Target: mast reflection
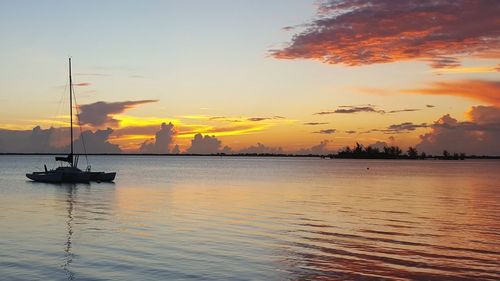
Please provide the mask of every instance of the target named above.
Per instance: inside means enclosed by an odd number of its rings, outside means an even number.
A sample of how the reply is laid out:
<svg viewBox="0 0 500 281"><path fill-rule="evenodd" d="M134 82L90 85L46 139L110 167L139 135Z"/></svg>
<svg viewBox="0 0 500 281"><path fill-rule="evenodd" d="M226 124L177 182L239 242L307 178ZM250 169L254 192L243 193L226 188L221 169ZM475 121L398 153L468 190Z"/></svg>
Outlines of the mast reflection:
<svg viewBox="0 0 500 281"><path fill-rule="evenodd" d="M67 201L67 217L66 224L67 232L64 250L65 254L64 255L64 262L62 267L66 274L68 280L74 280L75 273L71 271L71 264L73 260L72 244L73 226L73 219L74 221L73 213L75 202L74 198L76 194L76 187L75 183L70 185L65 185L64 187L67 192L66 203Z"/></svg>

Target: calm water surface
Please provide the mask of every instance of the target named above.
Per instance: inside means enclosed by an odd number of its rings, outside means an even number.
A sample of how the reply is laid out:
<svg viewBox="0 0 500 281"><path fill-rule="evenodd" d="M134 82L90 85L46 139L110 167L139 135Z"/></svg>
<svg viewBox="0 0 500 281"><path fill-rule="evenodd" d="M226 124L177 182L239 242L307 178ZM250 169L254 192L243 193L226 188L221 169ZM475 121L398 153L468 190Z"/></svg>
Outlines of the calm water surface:
<svg viewBox="0 0 500 281"><path fill-rule="evenodd" d="M113 170L119 172L115 184L99 184L57 185L28 182L23 174L52 161L48 157L32 156L0 156L0 280L500 280L500 161L412 161L334 160L278 158L160 157L94 157L90 159L94 169Z"/></svg>

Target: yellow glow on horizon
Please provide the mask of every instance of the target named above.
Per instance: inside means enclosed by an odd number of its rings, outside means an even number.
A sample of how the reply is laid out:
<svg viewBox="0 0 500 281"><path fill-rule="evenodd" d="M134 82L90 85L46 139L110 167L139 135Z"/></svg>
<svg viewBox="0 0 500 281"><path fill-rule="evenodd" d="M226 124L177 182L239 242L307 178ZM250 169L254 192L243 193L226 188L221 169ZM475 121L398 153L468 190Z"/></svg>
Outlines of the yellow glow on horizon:
<svg viewBox="0 0 500 281"><path fill-rule="evenodd" d="M115 115L112 117L118 120L119 120L119 126L120 128L127 127L133 127L154 126L158 126L158 127L163 123L167 123L171 122L175 125L180 123L180 121L176 119L170 118L148 117L140 117L128 115Z"/></svg>
<svg viewBox="0 0 500 281"><path fill-rule="evenodd" d="M274 126L276 122L252 121L247 120L235 123L228 126L216 126L205 124L191 124L182 122L176 119L169 119L174 125L175 130L177 131L175 143L181 146L189 146L189 141L197 134L207 135L211 136L220 137L241 136L261 132ZM120 127L116 129L114 134L110 138L111 143L120 145L122 150L131 152L136 151L140 148L140 145L146 141L154 140L156 131L160 128L159 124L166 122L166 119L160 118L142 117L138 117L121 115L113 117L120 120ZM139 129L142 127L147 127L158 128L152 130L151 133L134 131L134 128ZM219 120L217 123L228 123ZM206 116L206 119L211 118ZM128 129L132 130L127 132Z"/></svg>
<svg viewBox="0 0 500 281"><path fill-rule="evenodd" d="M1 125L0 130L30 130L34 128L34 126L32 125L23 125L17 124L5 123Z"/></svg>
<svg viewBox="0 0 500 281"><path fill-rule="evenodd" d="M192 138L199 133L203 135L207 135L219 137L224 136L236 136L248 134L255 132L261 131L270 127L267 125L262 125L258 126L244 128L240 128L242 129L228 127L226 131L216 131L226 128L220 128L209 126L189 132L180 132L178 135L179 138Z"/></svg>
<svg viewBox="0 0 500 281"><path fill-rule="evenodd" d="M136 135L131 135L115 136L111 136L110 139L111 140L114 142L120 141L119 142L135 140L146 140L151 139L154 137L150 135L144 135L138 134Z"/></svg>
<svg viewBox="0 0 500 281"><path fill-rule="evenodd" d="M49 127L53 127L58 125L61 127L69 127L70 125L68 120L68 122L64 121L60 121L52 119L40 119L36 120L26 120L28 121L41 126L46 125Z"/></svg>

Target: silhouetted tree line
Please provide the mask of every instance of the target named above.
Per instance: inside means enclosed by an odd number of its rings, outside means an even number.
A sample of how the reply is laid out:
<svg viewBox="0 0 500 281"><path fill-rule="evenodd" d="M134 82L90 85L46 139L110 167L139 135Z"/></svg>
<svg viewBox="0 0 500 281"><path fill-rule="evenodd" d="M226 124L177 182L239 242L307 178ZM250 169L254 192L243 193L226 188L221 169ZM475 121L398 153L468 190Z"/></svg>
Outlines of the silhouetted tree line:
<svg viewBox="0 0 500 281"><path fill-rule="evenodd" d="M451 160L463 160L466 158L466 154L464 153L454 153L452 154L450 153L446 150L444 150L442 156L437 156L438 159Z"/></svg>
<svg viewBox="0 0 500 281"><path fill-rule="evenodd" d="M337 155L331 155L330 157L342 158L347 159L420 159L433 158L447 160L463 160L467 156L463 153L455 153L451 154L445 149L442 156L437 156L427 155L425 152L419 153L416 148L410 146L404 154L403 150L397 146L386 146L381 149L374 147L369 146L365 147L357 142L355 147L351 148L348 146L343 149L338 151Z"/></svg>

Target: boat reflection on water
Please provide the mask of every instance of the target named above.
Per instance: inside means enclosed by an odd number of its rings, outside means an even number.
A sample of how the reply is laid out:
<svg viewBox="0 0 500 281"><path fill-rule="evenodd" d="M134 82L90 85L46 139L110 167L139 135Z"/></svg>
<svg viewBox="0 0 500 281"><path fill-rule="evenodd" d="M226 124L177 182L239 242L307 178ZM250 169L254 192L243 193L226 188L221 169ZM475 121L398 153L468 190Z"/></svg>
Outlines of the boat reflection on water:
<svg viewBox="0 0 500 281"><path fill-rule="evenodd" d="M500 198L497 186L499 161L466 161L462 162L428 161L360 161L301 159L186 157L121 157L96 157L99 167L114 167L122 176L117 184L49 184L19 181L15 167L25 167L34 162L33 157L6 158L2 167L7 176L0 200L0 264L3 280L32 280L35 275L45 280L371 280L500 280L499 260Z"/></svg>

